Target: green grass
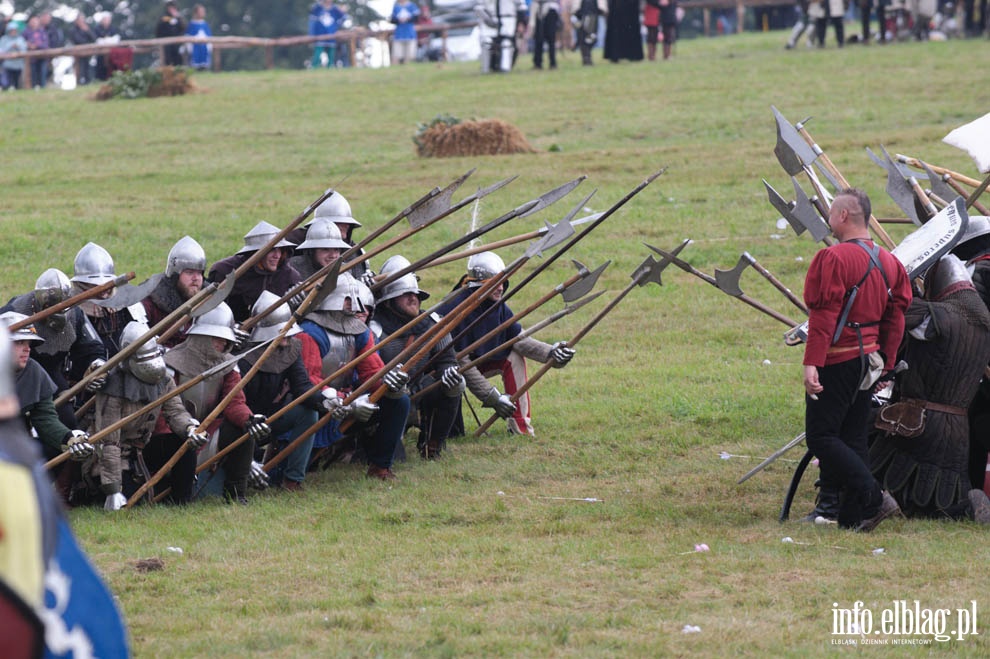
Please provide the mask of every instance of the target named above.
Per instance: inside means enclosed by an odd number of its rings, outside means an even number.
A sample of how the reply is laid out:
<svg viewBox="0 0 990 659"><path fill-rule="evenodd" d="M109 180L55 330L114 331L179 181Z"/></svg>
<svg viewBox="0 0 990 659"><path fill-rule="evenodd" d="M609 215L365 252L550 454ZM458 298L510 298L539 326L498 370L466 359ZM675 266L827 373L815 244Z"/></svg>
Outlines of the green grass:
<svg viewBox="0 0 990 659"><path fill-rule="evenodd" d="M782 345L784 326L672 268L661 286L637 289L580 344L574 364L543 379L534 392L535 441L503 435L456 441L440 463L407 462L392 487L366 481L358 467L343 466L313 475L303 496L256 494L246 510L208 501L184 509L146 508L111 516L97 509L72 511L73 527L120 599L138 656L548 656L823 655L831 652L832 605L862 601L877 613L896 598L949 609L988 604L978 567L989 559L984 530L970 523L890 521L868 536L775 522L793 463L779 463L740 487L736 479L803 428L799 349ZM731 267L746 249L798 293L815 244L776 227L760 178L786 192L789 184L774 157L773 103L793 122L813 114L809 129L850 181L870 192L878 217L901 215L884 193L885 178L862 149L882 145L978 176L968 156L939 142L952 129L987 112L987 94L973 79L987 45L980 40L786 53L781 33L680 42L670 63L580 66L576 53L565 53L557 72L533 72L524 57L510 76L481 76L474 64L321 72L269 72L196 76L205 93L178 98L96 103L86 90L0 95L3 296L25 292L47 266L71 272L74 253L89 239L111 250L119 272L135 270L141 279L161 270L168 248L186 232L202 242L212 262L237 250L243 234L261 219L284 226L328 186L338 186L369 230L429 190L476 166L472 187L519 174L513 184L482 202L477 219L484 222L582 173L595 210L603 210L661 166L669 170L573 251L589 266L613 259L601 285L615 295L647 252L641 241L669 249L685 237L696 240L682 255L703 271ZM461 118L500 118L521 128L538 153L508 157L418 160L412 140L417 125L445 112ZM471 227L466 210L403 244L405 255L418 257ZM754 272L742 280L744 291L797 319L800 313ZM988 645L983 635L919 649L934 654L986 656ZM516 298L519 309L570 275L560 262ZM439 294L452 286L462 264L423 272L422 287ZM570 198L547 213L500 228L495 237L511 236L566 213ZM573 335L603 300L545 332L547 339ZM163 557L164 572L137 573L135 560ZM811 476L798 495L796 514L812 505ZM904 650L870 647L882 656ZM719 459L719 452L755 457ZM504 249L507 262L523 250Z"/></svg>

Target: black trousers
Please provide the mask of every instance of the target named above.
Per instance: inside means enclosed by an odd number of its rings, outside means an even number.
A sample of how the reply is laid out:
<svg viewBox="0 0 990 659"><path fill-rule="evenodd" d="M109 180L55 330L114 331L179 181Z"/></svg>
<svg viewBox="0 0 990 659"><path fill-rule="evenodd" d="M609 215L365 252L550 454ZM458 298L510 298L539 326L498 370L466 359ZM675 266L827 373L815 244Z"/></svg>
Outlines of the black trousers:
<svg viewBox="0 0 990 659"><path fill-rule="evenodd" d="M870 470L867 449L868 423L870 416L870 391L859 390L862 373L861 360L858 358L819 368L819 380L824 389L818 396L817 401L806 396L806 413L805 426L807 446L819 460L822 482L840 489L840 505L838 521L841 526L850 527L876 514L882 501L881 488Z"/></svg>
<svg viewBox="0 0 990 659"><path fill-rule="evenodd" d="M534 34L534 45L533 60L535 68L542 68L544 44L546 44L549 63L550 68L556 68L556 54L555 47L557 28L559 21L559 14L554 10L550 10L544 18L537 18L535 23Z"/></svg>
<svg viewBox="0 0 990 659"><path fill-rule="evenodd" d="M445 395L441 386L431 391L418 401L420 416L420 436L417 443L419 448L428 444L436 448L443 448L460 410L461 400L460 396L452 397ZM424 388L432 383L432 378L424 378Z"/></svg>

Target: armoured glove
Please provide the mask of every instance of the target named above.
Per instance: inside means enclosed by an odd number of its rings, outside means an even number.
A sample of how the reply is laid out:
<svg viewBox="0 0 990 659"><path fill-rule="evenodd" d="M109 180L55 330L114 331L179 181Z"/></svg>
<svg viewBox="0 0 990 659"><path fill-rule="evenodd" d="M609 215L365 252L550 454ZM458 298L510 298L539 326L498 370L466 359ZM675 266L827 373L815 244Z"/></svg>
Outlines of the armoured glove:
<svg viewBox="0 0 990 659"><path fill-rule="evenodd" d="M207 433L196 433L200 422L197 422L187 427L186 432L186 439L192 449L197 449L201 448L207 444L209 439Z"/></svg>
<svg viewBox="0 0 990 659"><path fill-rule="evenodd" d="M306 298L308 294L304 289L291 297L288 301L289 306L292 311L296 311L301 305Z"/></svg>
<svg viewBox="0 0 990 659"><path fill-rule="evenodd" d="M441 376L441 380L445 394L449 397L456 397L461 395L465 391L466 381L463 375L461 375L457 366L451 366L444 370Z"/></svg>
<svg viewBox="0 0 990 659"><path fill-rule="evenodd" d="M95 378L88 383L85 388L86 391L92 393L97 391L103 387L107 380L107 374L103 372L103 374ZM84 377L95 371L106 363L106 361L100 358L96 358L90 365L85 372Z"/></svg>
<svg viewBox="0 0 990 659"><path fill-rule="evenodd" d="M70 452L70 459L77 461L83 461L95 452L95 447L88 442L89 435L83 431L77 429L69 431L71 432L64 448Z"/></svg>
<svg viewBox="0 0 990 659"><path fill-rule="evenodd" d="M493 408L496 414L501 418L508 418L516 411L516 405L507 394L501 394L497 389L493 388L483 401L483 406Z"/></svg>
<svg viewBox="0 0 990 659"><path fill-rule="evenodd" d="M258 443L271 435L271 430L266 421L266 416L261 414L254 414L249 419L245 426L244 430L248 433L251 439Z"/></svg>
<svg viewBox="0 0 990 659"><path fill-rule="evenodd" d="M401 370L403 365L399 364L386 373L382 378L388 389L388 393L389 397L400 397L408 393L406 389L406 385L409 380L409 374Z"/></svg>
<svg viewBox="0 0 990 659"><path fill-rule="evenodd" d="M363 394L356 399L347 407L350 414L354 417L356 421L364 423L368 421L373 414L378 411L379 407L370 401L368 394Z"/></svg>
<svg viewBox="0 0 990 659"><path fill-rule="evenodd" d="M373 288L376 284L376 275L372 269L368 268L360 277L360 281L369 288Z"/></svg>
<svg viewBox="0 0 990 659"><path fill-rule="evenodd" d="M107 495L104 506L104 511L118 511L126 505L127 499L121 492Z"/></svg>
<svg viewBox="0 0 990 659"><path fill-rule="evenodd" d="M266 489L270 484L268 474L265 472L262 464L252 460L248 476L248 484L253 488L261 490Z"/></svg>
<svg viewBox="0 0 990 659"><path fill-rule="evenodd" d="M241 329L239 323L236 323L232 330L235 336L235 340L231 348L231 352L240 352L249 341L250 337L250 333Z"/></svg>
<svg viewBox="0 0 990 659"><path fill-rule="evenodd" d="M568 364L575 354L577 350L568 347L566 341L558 341L551 346L550 357L553 368L562 368Z"/></svg>
<svg viewBox="0 0 990 659"><path fill-rule="evenodd" d="M334 416L340 408L345 407L343 404L343 400L337 395L337 391L332 388L328 388L321 391L322 400L321 402L322 406L326 411L330 412L334 419L339 417Z"/></svg>

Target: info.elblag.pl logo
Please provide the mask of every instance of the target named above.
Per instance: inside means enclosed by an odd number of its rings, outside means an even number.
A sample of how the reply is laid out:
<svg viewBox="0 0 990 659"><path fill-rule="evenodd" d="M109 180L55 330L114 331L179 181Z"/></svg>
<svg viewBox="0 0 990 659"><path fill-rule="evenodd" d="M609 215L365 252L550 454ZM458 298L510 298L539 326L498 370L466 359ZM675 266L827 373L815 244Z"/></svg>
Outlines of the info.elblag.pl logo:
<svg viewBox="0 0 990 659"><path fill-rule="evenodd" d="M877 644L887 645L910 644L929 644L933 641L942 642L953 640L963 640L969 636L979 635L978 626L978 609L976 600L971 600L966 608L932 608L923 606L919 600L892 600L889 606L876 611L858 600L849 608L840 607L838 603L832 604L832 645Z"/></svg>

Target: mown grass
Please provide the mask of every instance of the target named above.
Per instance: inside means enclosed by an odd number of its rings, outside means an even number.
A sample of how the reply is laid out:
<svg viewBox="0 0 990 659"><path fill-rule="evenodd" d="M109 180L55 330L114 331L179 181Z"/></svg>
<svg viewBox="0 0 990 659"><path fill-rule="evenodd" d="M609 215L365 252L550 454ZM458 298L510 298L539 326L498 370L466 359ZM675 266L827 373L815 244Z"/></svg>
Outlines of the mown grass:
<svg viewBox="0 0 990 659"><path fill-rule="evenodd" d="M457 440L440 463L407 462L393 487L367 482L359 468L343 466L313 475L301 497L259 493L246 510L205 501L185 509L147 508L112 516L95 509L70 513L78 535L118 596L139 656L548 656L821 655L831 652L832 606L862 601L877 612L896 598L951 609L986 603L978 567L988 559L984 530L972 524L893 520L868 537L775 521L793 463L779 463L740 487L739 475L801 430L800 352L781 343L782 325L671 268L661 286L637 289L581 344L574 365L548 375L534 391L535 441L503 435ZM815 115L808 127L850 181L871 193L877 216L899 215L883 191L886 179L862 151L880 144L976 175L966 155L939 142L949 130L986 112L988 94L972 81L987 44L977 40L784 53L781 33L681 42L670 63L583 66L568 52L556 73L530 71L524 58L512 75L482 77L471 64L318 73L281 71L196 77L204 93L180 98L95 103L85 90L0 95L2 294L20 294L50 265L71 271L73 254L89 239L109 248L120 272L135 269L140 279L161 270L167 249L186 232L202 242L212 262L238 249L243 233L261 219L283 226L331 184L339 187L366 228L374 227L434 186L476 166L472 186L519 174L519 179L476 209L484 222L579 174L589 176L582 188L599 190L588 206L601 211L661 166L669 171L573 251L590 266L613 259L601 285L615 295L647 252L641 241L667 248L692 237L684 256L704 271L730 267L746 249L798 293L814 244L776 227L760 178L786 192L789 183L774 158L773 103L792 121ZM539 152L533 155L418 161L411 138L417 125L443 112L463 118L499 118L517 125ZM472 214L465 212L408 241L402 252L418 257L469 228ZM756 274L745 274L743 290L797 319L799 313ZM516 298L519 309L570 274L560 262ZM982 635L920 649L983 657L989 647ZM461 271L457 264L422 273L426 290L445 292ZM496 233L503 238L560 216L574 199ZM566 338L587 321L603 301L545 333ZM165 559L165 571L141 575L132 563L154 555ZM798 495L795 513L811 506L811 476ZM719 459L720 451L754 458ZM885 656L902 648L868 648Z"/></svg>

